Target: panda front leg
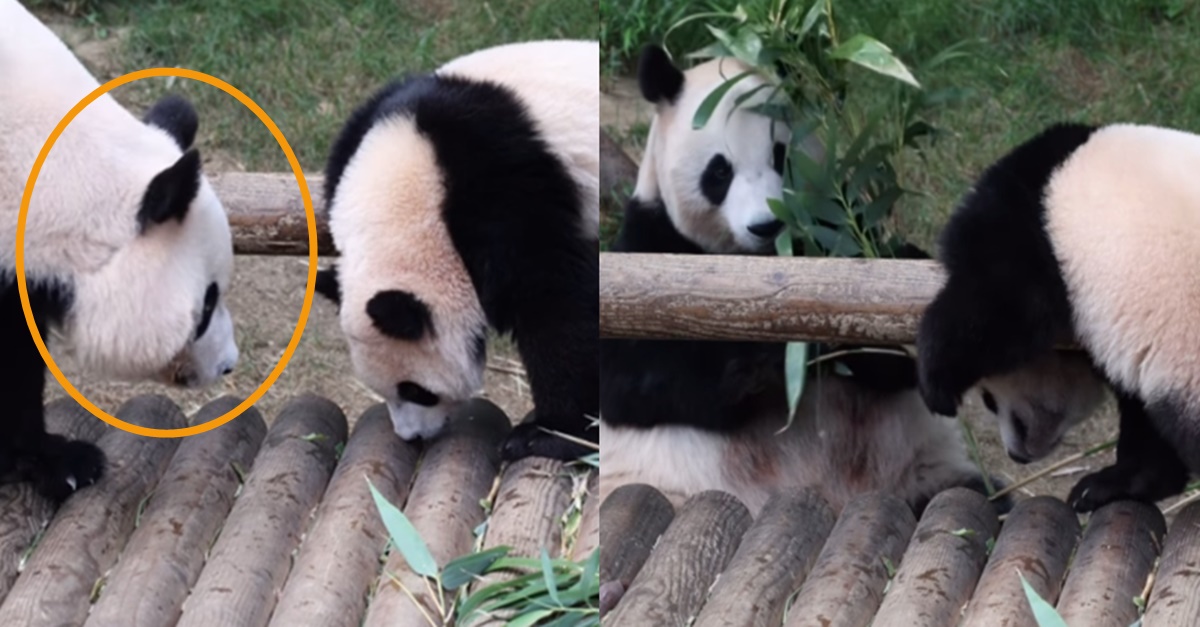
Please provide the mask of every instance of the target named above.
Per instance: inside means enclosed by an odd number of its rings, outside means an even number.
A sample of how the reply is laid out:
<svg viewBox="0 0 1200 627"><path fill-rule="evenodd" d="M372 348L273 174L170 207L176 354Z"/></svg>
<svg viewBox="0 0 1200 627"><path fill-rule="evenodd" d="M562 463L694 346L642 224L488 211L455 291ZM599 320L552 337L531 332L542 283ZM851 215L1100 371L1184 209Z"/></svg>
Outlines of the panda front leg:
<svg viewBox="0 0 1200 627"><path fill-rule="evenodd" d="M571 461L591 453L594 449L547 431L555 431L577 439L592 442L598 442L598 427L595 423L599 413L598 312L585 307L579 312L557 310L548 306L542 315L524 317L517 321L514 330L519 351L528 374L535 408L512 432L502 445L502 456L509 461L535 456Z"/></svg>
<svg viewBox="0 0 1200 627"><path fill-rule="evenodd" d="M1138 396L1115 390L1117 394L1120 420L1116 463L1082 478L1071 491L1067 502L1078 512L1092 511L1110 502L1121 500L1136 500L1152 504L1158 501L1181 493L1187 484L1188 470L1174 448L1156 429L1146 405ZM1166 407L1160 408L1156 406L1154 411L1167 411Z"/></svg>
<svg viewBox="0 0 1200 627"><path fill-rule="evenodd" d="M14 286L0 297L0 327L10 350L0 371L0 397L10 403L12 413L6 424L7 436L0 440L0 481L7 483L29 481L46 497L59 503L78 488L92 484L102 476L104 457L101 451L90 443L69 440L61 435L48 434L45 429L43 397L46 377L45 366L27 327ZM45 330L47 321L44 311L44 295L34 288L31 292L31 302L39 328Z"/></svg>

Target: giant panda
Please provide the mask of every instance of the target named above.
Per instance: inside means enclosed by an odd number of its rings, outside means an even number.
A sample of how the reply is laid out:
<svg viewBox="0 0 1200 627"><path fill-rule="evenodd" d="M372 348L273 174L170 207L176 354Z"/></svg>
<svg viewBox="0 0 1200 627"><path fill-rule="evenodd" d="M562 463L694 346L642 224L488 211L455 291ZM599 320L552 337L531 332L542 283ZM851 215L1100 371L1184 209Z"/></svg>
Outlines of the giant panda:
<svg viewBox="0 0 1200 627"><path fill-rule="evenodd" d="M201 173L199 155L192 147L198 119L189 103L175 96L160 100L140 122L107 94L83 110L61 135L41 170L27 216L24 252L25 271L32 314L44 339L90 373L125 379L148 378L185 386L207 385L232 370L238 358L231 317L223 299L232 269L231 235L225 211ZM4 398L6 436L0 440L0 481L32 481L43 494L57 501L100 478L105 460L96 446L45 433L42 398L47 374L21 308L15 274L15 239L20 200L36 156L60 118L99 84L51 31L14 0L0 0L0 135L0 346L4 346L0 378L0 398Z"/></svg>
<svg viewBox="0 0 1200 627"><path fill-rule="evenodd" d="M487 48L452 61L431 74L412 76L383 87L349 117L328 158L325 183L331 232L341 260L319 274L319 291L339 303L339 316L357 376L385 399L397 434L406 439L436 437L454 407L482 389L487 327L513 335L529 377L535 411L502 444L503 457L513 460L533 455L568 460L584 455L589 448L550 431L596 442L598 309L599 129L598 43L578 41L540 41Z"/></svg>
<svg viewBox="0 0 1200 627"><path fill-rule="evenodd" d="M916 367L907 353L849 352L813 367L791 428L780 433L787 421L783 343L620 340L601 340L601 498L625 483L650 483L677 503L700 491L715 489L735 494L756 513L776 487L814 486L837 511L856 494L879 489L902 497L918 512L938 491L958 485L984 491L984 478L969 456L957 426L928 412L916 389ZM641 94L656 107L636 185L612 249L615 253L754 254L768 253L782 226L768 210L767 199L781 195L783 162L790 131L747 109L765 98L765 79L756 75L736 83L723 98L702 130L692 130L691 120L700 103L726 79L749 69L733 59L714 60L681 72L659 46L645 48L637 69ZM828 358L848 347L819 347ZM805 151L820 159L819 145L809 141ZM739 109L733 103L754 90Z"/></svg>
<svg viewBox="0 0 1200 627"><path fill-rule="evenodd" d="M930 410L952 416L964 392L982 379L1005 375L1043 358L1059 343L1075 339L1116 396L1120 419L1116 464L1082 478L1070 492L1069 503L1082 512L1118 499L1157 500L1182 492L1190 472L1200 471L1200 327L1194 321L1200 308L1200 281L1197 277L1196 237L1200 232L1200 136L1166 128L1124 124L1101 126L1069 123L1053 125L1009 152L985 170L951 216L940 237L940 258L948 278L921 320L918 341L920 389ZM1064 417L1043 413L1018 431L1068 422Z"/></svg>

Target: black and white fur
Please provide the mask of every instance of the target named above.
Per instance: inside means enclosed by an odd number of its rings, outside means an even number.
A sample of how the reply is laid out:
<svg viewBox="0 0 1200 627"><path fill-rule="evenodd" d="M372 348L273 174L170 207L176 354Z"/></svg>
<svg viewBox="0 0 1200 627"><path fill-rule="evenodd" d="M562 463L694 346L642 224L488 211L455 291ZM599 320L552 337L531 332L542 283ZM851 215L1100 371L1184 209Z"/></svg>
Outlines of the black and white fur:
<svg viewBox="0 0 1200 627"><path fill-rule="evenodd" d="M357 376L387 401L396 432L405 438L436 436L453 408L481 390L487 326L514 336L531 383L535 411L507 440L502 450L509 460L534 455L572 460L587 450L538 427L596 441L598 318L598 46L595 42L549 41L506 45L482 50L450 62L432 74L410 77L382 88L351 116L334 146L327 167L326 188L332 234L342 257L334 270L321 271L321 292L340 302L340 316Z"/></svg>
<svg viewBox="0 0 1200 627"><path fill-rule="evenodd" d="M927 412L916 390L916 364L905 354L851 353L813 368L791 428L780 433L787 419L783 344L749 342L607 340L601 341L601 497L626 483L650 483L677 503L700 491L715 489L735 494L756 512L774 489L787 486L813 486L839 511L852 496L875 489L897 494L919 511L936 492L957 485L984 491L982 476L970 460L956 425ZM735 84L700 132L691 129L692 113L714 88L747 68L727 58L680 72L659 47L646 48L639 67L640 88L656 109L637 184L612 251L616 252L703 254L752 254L766 252L781 227L769 212L766 200L781 195L782 150L791 132L744 108L730 113L731 102L764 82L757 75ZM835 361L849 368L851 377L836 374ZM820 159L819 147L809 153ZM839 347L822 347L828 354Z"/></svg>
<svg viewBox="0 0 1200 627"><path fill-rule="evenodd" d="M124 379L151 379L191 386L209 384L233 368L238 357L231 319L223 299L233 265L231 239L225 211L201 174L199 155L191 146L197 127L196 113L186 101L171 96L157 103L140 122L106 94L84 109L63 132L42 167L30 204L25 232L24 260L31 308L40 333L56 354L68 354L87 372ZM25 321L16 286L14 245L20 200L36 155L59 120L98 83L51 31L14 0L0 0L0 135L0 344L5 360L0 369L0 397L6 401L5 437L0 440L0 476L4 481L31 480L50 498L62 499L78 486L93 483L102 473L103 457L95 446L45 433L42 397L47 373Z"/></svg>
<svg viewBox="0 0 1200 627"><path fill-rule="evenodd" d="M921 321L919 344L921 390L931 410L953 415L964 391L982 379L1007 374L1045 358L1057 342L1075 338L1116 395L1121 420L1116 464L1081 479L1068 499L1081 512L1118 499L1158 500L1181 492L1190 472L1200 471L1200 325L1195 323L1200 307L1196 236L1200 231L1200 135L1150 126L1059 124L1020 145L989 167L957 208L941 236L940 257L949 278ZM1064 418L1050 414L1037 419L1057 423Z"/></svg>

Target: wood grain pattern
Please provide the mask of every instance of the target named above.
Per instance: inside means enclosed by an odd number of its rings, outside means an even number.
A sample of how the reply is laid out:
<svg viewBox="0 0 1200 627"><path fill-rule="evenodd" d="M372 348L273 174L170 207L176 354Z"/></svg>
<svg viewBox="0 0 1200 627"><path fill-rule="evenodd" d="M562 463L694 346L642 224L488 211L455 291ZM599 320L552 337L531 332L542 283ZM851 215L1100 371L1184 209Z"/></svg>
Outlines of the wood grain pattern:
<svg viewBox="0 0 1200 627"><path fill-rule="evenodd" d="M617 606L607 617L608 624L634 627L654 627L685 624L699 612L713 583L735 553L745 532L751 524L751 514L736 497L723 492L707 491L691 497L681 508L673 523L662 536L655 551L651 555Z"/></svg>
<svg viewBox="0 0 1200 627"><path fill-rule="evenodd" d="M982 494L963 488L955 488L941 493L932 499L915 530L912 541L900 562L889 592L872 627L947 627L956 625L969 599L987 560L987 542L996 536L999 524L995 510Z"/></svg>
<svg viewBox="0 0 1200 627"><path fill-rule="evenodd" d="M107 457L106 474L97 484L78 491L65 501L30 558L26 569L17 580L0 609L0 625L20 625L26 627L80 625L86 619L92 593L101 577L115 562L134 527L140 503L151 493L179 444L179 439L150 438L111 428L96 441ZM117 417L134 424L158 428L177 428L185 426L186 418L173 402L163 396L141 396L128 401L117 411Z"/></svg>
<svg viewBox="0 0 1200 627"><path fill-rule="evenodd" d="M380 404L368 409L358 421L307 533L270 625L281 627L310 624L326 627L357 627L365 614L367 596L380 571L379 559L387 544L388 537L369 490L368 479L390 503L404 504L419 457L419 448L395 435L386 405Z"/></svg>
<svg viewBox="0 0 1200 627"><path fill-rule="evenodd" d="M641 569L661 535L668 528L675 516L675 511L668 499L653 487L643 484L627 484L615 489L600 506L600 581L605 582L619 582L624 588L628 587Z"/></svg>
<svg viewBox="0 0 1200 627"><path fill-rule="evenodd" d="M291 400L281 411L268 433L240 496L235 503L191 594L184 604L179 627L259 627L266 624L291 565L291 553L295 550L334 468L338 443L345 442L347 426L343 412L329 400L312 395L304 395Z"/></svg>
<svg viewBox="0 0 1200 627"><path fill-rule="evenodd" d="M179 440L179 446L116 566L108 576L99 601L94 605L86 623L87 627L170 627L177 621L184 601L199 575L209 548L223 525L241 481L235 468L249 469L266 432L266 427L258 411L251 407L228 425ZM206 404L191 422L198 425L220 416L237 407L241 399L226 396Z"/></svg>
<svg viewBox="0 0 1200 627"><path fill-rule="evenodd" d="M1167 536L1143 623L1146 627L1200 625L1200 573L1197 568L1200 563L1200 501L1189 505L1179 512L1171 525Z"/></svg>
<svg viewBox="0 0 1200 627"><path fill-rule="evenodd" d="M1006 519L968 606L966 616L960 624L964 627L1038 627L1021 583L1018 572L1042 598L1052 604L1058 599L1061 583L1080 533L1080 526L1076 513L1061 500L1047 496L1039 496L1020 501Z"/></svg>
<svg viewBox="0 0 1200 627"><path fill-rule="evenodd" d="M697 627L775 627L782 624L783 612L787 598L804 582L837 519L834 512L815 491L809 489L783 490L769 500L743 539L739 548L715 586L704 608L694 623Z"/></svg>
<svg viewBox="0 0 1200 627"><path fill-rule="evenodd" d="M834 341L864 341L894 344L913 343L920 315L945 280L940 267L933 261L916 261L699 255L661 255L606 253L600 254L600 313L601 337L628 338L784 341L793 340Z"/></svg>
<svg viewBox="0 0 1200 627"><path fill-rule="evenodd" d="M232 232L234 249L237 254L281 255L307 255L309 246L306 217L301 194L294 176L290 173L245 173L232 172L209 175L209 180L226 209ZM306 176L317 219L318 249L320 255L335 254L322 195L323 176Z"/></svg>
<svg viewBox="0 0 1200 627"><path fill-rule="evenodd" d="M425 542L439 566L470 551L474 540L473 530L486 518L480 502L490 492L497 474L499 463L499 443L511 428L511 422L499 407L483 399L473 399L452 415L446 431L429 444L424 454L404 512ZM398 551L392 551L376 585L364 625L368 627L430 627L428 617L440 625L440 614L429 594L425 580L411 571ZM422 605L418 607L403 590L401 584L414 594Z"/></svg>
<svg viewBox="0 0 1200 627"><path fill-rule="evenodd" d="M864 627L870 624L881 601L888 579L888 564L897 564L917 524L909 506L898 498L881 494L865 494L850 501L843 510L808 577L797 594L786 622L787 627L827 627L831 625L850 627Z"/></svg>
<svg viewBox="0 0 1200 627"><path fill-rule="evenodd" d="M577 561L582 561L588 558L600 545L600 512L599 489L599 471L593 470L588 477L586 498L581 516L578 535L572 548L571 559Z"/></svg>
<svg viewBox="0 0 1200 627"><path fill-rule="evenodd" d="M1092 513L1074 558L1057 606L1059 613L1069 625L1086 625L1092 627L1128 627L1138 618L1139 610L1132 599L1141 594L1159 553L1166 527L1163 515L1156 506L1130 501L1111 503Z"/></svg>

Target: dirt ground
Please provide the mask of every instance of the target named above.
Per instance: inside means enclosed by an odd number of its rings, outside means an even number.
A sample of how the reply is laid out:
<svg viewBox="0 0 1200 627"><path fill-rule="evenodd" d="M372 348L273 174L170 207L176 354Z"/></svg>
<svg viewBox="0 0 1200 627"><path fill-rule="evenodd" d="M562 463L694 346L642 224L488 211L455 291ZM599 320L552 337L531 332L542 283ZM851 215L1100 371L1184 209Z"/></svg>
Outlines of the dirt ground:
<svg viewBox="0 0 1200 627"><path fill-rule="evenodd" d="M237 338L242 357L234 373L210 389L187 391L150 383L103 383L73 375L69 362L61 364L69 379L88 399L111 413L135 394L160 393L174 399L189 415L209 400L223 394L245 398L264 381L284 352L297 324L303 298L308 267L306 258L238 256L228 303L235 321ZM302 339L284 372L256 406L269 423L290 398L303 393L317 393L340 404L352 424L365 409L381 400L354 377L334 306L318 296L314 300ZM532 408L528 384L514 346L508 339L494 338L490 341L484 396L496 402L517 422ZM79 27L76 21L51 13L39 14L98 77L108 77L124 73L114 58L121 45L122 31L109 32L107 38L97 39L93 29ZM205 129L203 125L196 141L204 156L205 172L244 171L237 156L204 149ZM125 103L144 101L141 93L114 93ZM66 394L54 381L47 390L48 400ZM263 140L273 142L264 126ZM230 107L241 108L231 98Z"/></svg>
<svg viewBox="0 0 1200 627"><path fill-rule="evenodd" d="M1026 465L1018 464L1009 459L1002 444L997 426L977 398L969 398L964 409L964 421L970 428L978 444L983 468L1008 485L1034 475L1061 460L1115 438L1117 431L1115 404L1106 405L1104 409L1069 433L1057 451L1048 459ZM640 97L635 78L621 77L602 81L601 123L635 160L640 159L642 130L648 125L654 109ZM1065 466L1015 491L1018 498L1044 494L1066 498L1070 490L1080 478L1113 462L1116 456L1110 450Z"/></svg>

